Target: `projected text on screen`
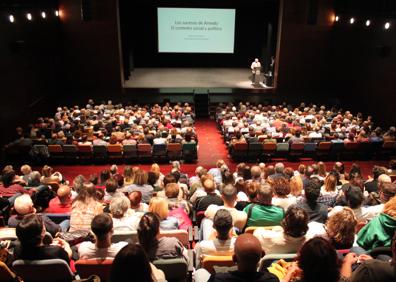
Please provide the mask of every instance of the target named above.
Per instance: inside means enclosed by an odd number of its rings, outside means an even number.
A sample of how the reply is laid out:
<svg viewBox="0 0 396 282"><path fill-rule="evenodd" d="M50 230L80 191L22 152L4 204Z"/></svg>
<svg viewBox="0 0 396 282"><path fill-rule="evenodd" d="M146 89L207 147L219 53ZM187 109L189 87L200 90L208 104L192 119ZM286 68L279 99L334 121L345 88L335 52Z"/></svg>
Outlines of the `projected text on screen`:
<svg viewBox="0 0 396 282"><path fill-rule="evenodd" d="M192 8L158 8L158 52L173 53L234 53L235 14L235 9L214 9Z"/></svg>

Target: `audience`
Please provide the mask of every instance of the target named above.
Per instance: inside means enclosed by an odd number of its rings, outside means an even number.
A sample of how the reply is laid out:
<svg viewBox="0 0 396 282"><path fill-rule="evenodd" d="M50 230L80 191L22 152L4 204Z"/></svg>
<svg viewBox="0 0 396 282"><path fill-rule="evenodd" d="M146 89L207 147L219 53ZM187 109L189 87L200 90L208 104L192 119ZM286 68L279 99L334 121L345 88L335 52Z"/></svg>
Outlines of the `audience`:
<svg viewBox="0 0 396 282"><path fill-rule="evenodd" d="M150 201L149 208L149 212L151 212L157 215L159 220L160 220L160 229L163 230L173 230L178 229L179 225L178 219L175 217L169 216L168 202L164 198L158 197L153 197Z"/></svg>
<svg viewBox="0 0 396 282"><path fill-rule="evenodd" d="M246 226L270 226L279 225L282 220L284 216L284 212L282 208L272 205L272 198L273 192L271 186L268 184L263 184L258 188L257 195L257 203L252 203L245 207L244 211L247 215L247 222Z"/></svg>
<svg viewBox="0 0 396 282"><path fill-rule="evenodd" d="M233 237L232 226L233 228L233 220L229 211L225 209L219 209L216 213L213 220L213 227L215 231L215 235L210 236L208 240L203 240L195 245L196 263L197 268L199 267L204 256L207 255L228 256L233 254L234 245L236 237Z"/></svg>
<svg viewBox="0 0 396 282"><path fill-rule="evenodd" d="M310 221L316 221L320 223L324 223L327 219L327 207L324 205L317 202L320 195L320 183L314 179L310 179L304 189L304 197L297 205L303 209L308 213Z"/></svg>
<svg viewBox="0 0 396 282"><path fill-rule="evenodd" d="M195 204L195 208L196 212L204 211L208 210L206 209L211 205L215 205L222 206L223 204L223 200L218 196L216 188L216 184L214 180L210 179L206 179L203 183L204 192L204 196L198 198Z"/></svg>
<svg viewBox="0 0 396 282"><path fill-rule="evenodd" d="M142 193L142 202L147 203L149 203L151 196L152 198L153 192L154 190L152 186L148 185L148 173L143 170L140 169L136 171L134 175L133 184L129 186L127 186L121 191L125 192L129 193L133 191L138 191Z"/></svg>
<svg viewBox="0 0 396 282"><path fill-rule="evenodd" d="M123 248L127 243L125 242L111 243L111 237L113 234L113 221L110 215L106 213L102 213L95 216L92 221L91 225L91 229L95 236L95 243L89 242L90 241L82 242L78 247L78 253L80 259L87 259L98 258L103 259L110 258L114 258L121 248Z"/></svg>
<svg viewBox="0 0 396 282"><path fill-rule="evenodd" d="M96 243L84 242L78 246L80 258L114 258L127 243L111 244L112 233L137 231L140 244L143 249L134 251L143 260L142 251L146 253L149 260L173 258L184 258L187 262L187 254L183 245L174 237L164 237L160 230L189 229L194 212L205 216L201 224L204 235L195 245L196 265L199 269L204 255L234 255L239 271L207 276L208 281L234 281L247 281L268 281L263 279L277 279L258 272L256 267L247 270L238 259L236 242L244 235L238 235L247 227L255 225L254 236L258 238L260 253L299 253L297 264L293 264L285 281L291 277L299 281L337 281L341 279L355 279L371 271L371 262L384 270L383 276L391 275L389 262L380 263L366 254L379 246L390 247L396 227L395 214L396 185L391 182L388 170L378 167L372 170L377 182L377 190L369 188L369 182L365 182L360 167L354 164L347 172L346 180L339 174L346 174L342 163L336 163L333 170L327 172L324 164L319 163L306 166L300 165L296 171L279 162L275 166L262 164L257 165L238 164L235 173L219 162L210 174L205 167L197 167L195 176L188 178L186 173L180 171L180 163L174 163L170 174L161 175L161 166L154 164L149 168L151 177L149 186L144 178L149 174L140 167L126 167L122 177L115 166L103 170L99 181L93 173L87 181L82 175L75 178L71 187L66 185L67 181L63 176L59 187L42 185L27 192L23 186L34 173L31 168L23 166L23 175L18 176L10 165L2 173L3 186L18 185L23 189L9 199L16 214L10 217L7 225L17 227L32 216L38 217L45 227L40 229L40 239L42 231L50 231L54 237L58 231L68 231L69 222L62 222L59 226L50 222L46 213L71 213L69 232L92 230L95 235ZM44 204L43 191L57 195L49 203L45 213L37 213L35 208ZM333 250L347 250L353 250L345 256L343 265L337 260L334 264ZM31 246L24 241L25 247L14 246L15 257L21 254L36 255L26 251L26 246ZM46 252L69 261L69 250L65 253L52 249ZM154 267L149 265L151 270L148 281L160 281L164 276L156 276ZM67 248L63 240L55 239L52 247ZM318 276L318 271L308 267L311 263L329 277ZM329 243L309 241L316 236L325 239ZM358 257L365 267L356 265ZM196 278L200 280L201 270L197 270ZM221 182L217 183L213 178L221 176ZM315 265L322 259L327 265ZM44 244L37 240L37 247ZM323 252L319 253L315 249L322 248ZM130 252L126 250L126 256L131 256ZM149 131L146 136L150 141ZM360 272L353 272L356 267ZM53 169L46 167L51 173ZM249 125L246 131L249 135Z"/></svg>
<svg viewBox="0 0 396 282"><path fill-rule="evenodd" d="M33 205L33 202L29 195L25 194L18 196L15 200L14 205L14 209L17 215L12 215L8 220L8 227L15 227L27 216L31 214L36 214L36 210ZM46 231L48 231L53 237L57 233L63 230L67 230L68 226L68 222L65 222L61 225L54 223L49 217L44 214L37 214L41 221L44 225Z"/></svg>
<svg viewBox="0 0 396 282"><path fill-rule="evenodd" d="M357 222L353 211L349 207L344 207L342 210L329 217L325 225L326 236L333 246L335 248L339 250L350 249L354 245L355 239L355 233Z"/></svg>
<svg viewBox="0 0 396 282"><path fill-rule="evenodd" d="M221 197L223 201L224 205L221 206L213 204L207 207L205 212L205 216L209 219L213 220L218 210L224 209L228 210L231 214L233 222L233 226L235 226L238 230L242 230L246 224L247 214L241 211L239 211L235 208L237 197L237 191L234 185L229 184L221 189Z"/></svg>
<svg viewBox="0 0 396 282"><path fill-rule="evenodd" d="M88 183L83 185L77 196L74 200L72 204L72 209L70 219L70 227L69 231L82 230L90 230L92 219L97 215L103 213L103 205L97 201L96 196L96 189L92 183Z"/></svg>
<svg viewBox="0 0 396 282"><path fill-rule="evenodd" d="M363 261L361 255L360 257L354 256L353 263L356 263L358 258L363 262L353 271L349 280L349 281L354 282L358 282L362 281L369 282L394 281L396 281L396 271L395 267L396 263L396 231L392 241L392 259L389 261L385 261L373 258L369 256L363 255L365 259ZM352 272L352 269L349 270Z"/></svg>
<svg viewBox="0 0 396 282"><path fill-rule="evenodd" d="M338 282L341 276L340 263L335 248L326 240L320 237L316 237L306 242L301 248L297 257L297 262L290 267L286 276L283 281L285 282L294 281L314 282L318 281L329 282Z"/></svg>
<svg viewBox="0 0 396 282"><path fill-rule="evenodd" d="M61 259L69 264L72 251L68 243L60 238L55 238L51 245L44 245L43 240L46 230L42 218L36 214L28 214L20 221L16 227L16 234L21 246L17 246L14 251L14 258L17 259L33 260L56 259Z"/></svg>
<svg viewBox="0 0 396 282"><path fill-rule="evenodd" d="M368 251L369 251L377 247L387 246L391 246L391 243L393 235L396 230L396 197L393 197L384 205L383 212L378 215L378 216L373 218L367 225L362 228L358 234L358 239L357 241L358 245Z"/></svg>
<svg viewBox="0 0 396 282"><path fill-rule="evenodd" d="M281 226L276 226L271 229L258 228L254 232L254 236L258 238L265 254L282 253L296 253L304 243L307 240L306 235L309 228L308 226L309 216L305 210L296 206L290 206L286 212L284 218L281 222Z"/></svg>
<svg viewBox="0 0 396 282"><path fill-rule="evenodd" d="M70 213L72 208L72 192L71 188L67 185L61 185L56 192L57 195L58 196L50 200L48 208L44 211L47 213L56 213L63 214Z"/></svg>
<svg viewBox="0 0 396 282"><path fill-rule="evenodd" d="M150 261L162 258L170 258L185 257L187 261L184 247L178 239L174 237L164 237L158 238L160 231L160 221L158 217L155 213L149 212L143 215L139 223L138 232L139 243L144 249Z"/></svg>
<svg viewBox="0 0 396 282"><path fill-rule="evenodd" d="M130 274L133 273L133 279L137 281L146 282L162 282L166 281L164 273L160 270L155 267L152 263L150 263L144 250L142 246L138 244L128 244L119 251L115 257L111 267L109 278L109 282L127 282L131 280Z"/></svg>
<svg viewBox="0 0 396 282"><path fill-rule="evenodd" d="M238 270L222 273L216 273L209 276L208 272L204 270L198 270L196 274L196 282L207 281L212 281L216 282L225 281L240 281L263 282L276 282L280 280L277 277L266 270L259 272L257 270L258 264L263 254L260 245L260 243L257 238L250 234L242 234L236 239L235 244L233 258L234 261L237 265Z"/></svg>
<svg viewBox="0 0 396 282"><path fill-rule="evenodd" d="M115 234L125 232L136 231L140 220L140 214L135 212L130 209L130 201L125 195L121 194L112 198L110 203L109 208L113 221L113 228Z"/></svg>

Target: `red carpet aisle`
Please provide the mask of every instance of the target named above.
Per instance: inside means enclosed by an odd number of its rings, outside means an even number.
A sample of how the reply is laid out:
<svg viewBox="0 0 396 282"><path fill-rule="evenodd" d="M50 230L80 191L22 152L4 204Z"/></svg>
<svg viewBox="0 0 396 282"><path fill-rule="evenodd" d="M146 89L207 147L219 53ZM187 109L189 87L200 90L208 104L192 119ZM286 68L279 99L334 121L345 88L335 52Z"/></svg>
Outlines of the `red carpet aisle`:
<svg viewBox="0 0 396 282"><path fill-rule="evenodd" d="M196 123L196 132L199 139L198 162L201 165L205 167L213 167L218 159L222 159L228 163L226 164L231 164L227 159L228 152L224 143L222 136L217 128L217 125L215 121L208 119L204 120L198 120Z"/></svg>
<svg viewBox="0 0 396 282"><path fill-rule="evenodd" d="M227 157L228 153L222 137L217 128L215 121L208 119L196 120L196 130L199 140L198 160L196 164L182 164L182 171L190 176L194 175L195 168L199 165L201 165L208 169L214 166L218 159L223 159L229 166L231 170L235 170L236 163ZM77 175L81 174L87 177L91 174L95 173L99 174L102 169L109 168L110 165L74 165L72 166L54 166L54 169L61 172L67 180L71 181ZM380 165L387 166L387 162L381 161L357 161L361 168L364 178L371 174L371 170L374 165ZM298 162L288 162L284 160L279 160L284 162L285 166L289 166L296 170L300 163L307 165L314 163L312 160L305 160ZM170 164L160 164L162 173L165 174L169 173L171 168ZM147 171L150 167L150 164L141 164L135 163L128 165L135 166L139 166ZM345 162L346 171L348 172L353 162ZM334 164L334 162L325 162L328 170L330 170ZM118 165L121 172L122 172L125 165ZM34 168L38 170L42 168Z"/></svg>

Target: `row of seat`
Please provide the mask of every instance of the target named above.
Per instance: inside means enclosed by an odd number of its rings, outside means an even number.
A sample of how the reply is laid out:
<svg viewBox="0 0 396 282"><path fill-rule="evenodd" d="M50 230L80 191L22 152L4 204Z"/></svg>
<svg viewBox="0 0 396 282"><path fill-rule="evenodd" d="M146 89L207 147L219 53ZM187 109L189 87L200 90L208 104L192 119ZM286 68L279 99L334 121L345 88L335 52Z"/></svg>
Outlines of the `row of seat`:
<svg viewBox="0 0 396 282"><path fill-rule="evenodd" d="M254 161L263 159L267 161L274 157L291 158L297 159L301 157L306 157L324 159L333 159L337 160L350 158L353 159L370 159L374 157L389 157L396 154L396 141L378 142L365 142L359 143L355 142L347 143L335 143L328 141L321 141L317 143L313 142L305 143L294 143L290 144L286 142L278 143L269 143L253 142L249 143L245 142L240 142L233 144L230 148L230 152L233 159L238 160L254 160Z"/></svg>
<svg viewBox="0 0 396 282"><path fill-rule="evenodd" d="M189 230L177 230L161 231L158 238L165 237L176 237L188 250L189 259L190 265L183 258L167 259L160 259L153 262L156 267L164 271L168 281L185 281L192 273L194 261L192 247L194 242L198 240L198 228L189 228ZM70 281L74 279L74 274L63 260L18 260L12 264L17 275L23 278L24 281ZM99 260L101 259L90 259L88 260L79 260L74 263L77 274L81 278L86 278L93 274L98 275L102 281L107 281L113 259ZM112 243L129 240L134 243L138 243L138 238L136 230L131 232L118 233L112 235ZM0 229L0 240L17 240L15 228L4 227ZM65 214L45 214L56 221L69 217L71 215ZM8 281L5 276L6 272L2 269L0 264L0 281ZM48 277L43 278L39 274L47 271L51 272Z"/></svg>
<svg viewBox="0 0 396 282"><path fill-rule="evenodd" d="M38 163L57 162L65 161L70 163L85 162L103 162L120 160L121 161L142 161L147 160L149 161L154 159L195 161L197 158L197 145L194 143L183 144L177 143L171 143L167 144L148 144L126 145L119 144L103 145L33 145L32 147L18 146L12 146L6 149L6 159L9 161L17 161L21 159L25 161L28 159Z"/></svg>

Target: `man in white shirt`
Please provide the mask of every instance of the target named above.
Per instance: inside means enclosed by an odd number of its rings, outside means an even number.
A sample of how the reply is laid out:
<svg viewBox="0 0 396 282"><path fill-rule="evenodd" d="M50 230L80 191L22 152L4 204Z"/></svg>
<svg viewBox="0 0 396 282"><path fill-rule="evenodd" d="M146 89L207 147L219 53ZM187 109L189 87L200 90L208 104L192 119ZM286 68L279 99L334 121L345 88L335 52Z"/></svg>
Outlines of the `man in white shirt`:
<svg viewBox="0 0 396 282"><path fill-rule="evenodd" d="M205 217L209 219L213 220L218 210L223 209L228 210L231 214L233 221L233 225L240 230L244 228L247 219L247 215L244 211L239 211L235 208L235 204L237 199L237 189L233 185L229 184L221 189L221 197L224 203L224 206L210 205L205 212Z"/></svg>
<svg viewBox="0 0 396 282"><path fill-rule="evenodd" d="M112 219L110 215L106 213L102 213L94 217L91 224L91 230L95 235L96 243L88 242L82 242L78 248L79 258L81 259L85 259L100 258L104 259L109 258L114 258L117 254L128 242L121 242L113 244L111 243L111 239L113 232L113 223Z"/></svg>
<svg viewBox="0 0 396 282"><path fill-rule="evenodd" d="M232 238L232 229L233 225L232 223L233 219L229 211L225 209L221 209L216 212L214 219L213 226L216 231L216 238L208 238L208 240L203 240L198 243L197 244L194 249L196 254L196 263L197 267L199 266L203 256L206 255L229 256L233 255L234 251L234 246L236 237Z"/></svg>
<svg viewBox="0 0 396 282"><path fill-rule="evenodd" d="M260 63L258 58L255 58L254 63L253 61L251 65L252 75L252 84L255 83L256 71L256 70L261 68L261 63Z"/></svg>

